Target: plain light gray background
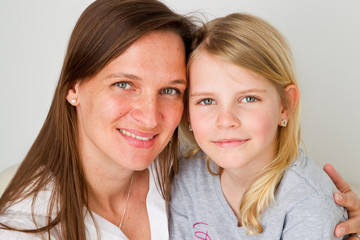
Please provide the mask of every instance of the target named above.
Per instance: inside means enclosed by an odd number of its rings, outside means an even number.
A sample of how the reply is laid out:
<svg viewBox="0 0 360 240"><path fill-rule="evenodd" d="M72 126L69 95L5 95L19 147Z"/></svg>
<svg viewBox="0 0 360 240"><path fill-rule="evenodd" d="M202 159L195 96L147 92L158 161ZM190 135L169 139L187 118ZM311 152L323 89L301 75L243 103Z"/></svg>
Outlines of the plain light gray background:
<svg viewBox="0 0 360 240"><path fill-rule="evenodd" d="M360 0L304 0L300 1L278 0L180 0L162 0L169 6L180 13L199 11L203 13L210 19L228 14L235 11L255 14L270 22L284 34L293 49L302 96L302 118L303 138L308 154L321 166L325 163L332 163L351 184L360 184L360 157L358 153L360 147ZM1 76L0 95L0 171L22 160L39 132L47 113L60 71L67 43L73 27L81 12L93 1L87 0L59 0L55 1L43 0L0 0L0 72Z"/></svg>

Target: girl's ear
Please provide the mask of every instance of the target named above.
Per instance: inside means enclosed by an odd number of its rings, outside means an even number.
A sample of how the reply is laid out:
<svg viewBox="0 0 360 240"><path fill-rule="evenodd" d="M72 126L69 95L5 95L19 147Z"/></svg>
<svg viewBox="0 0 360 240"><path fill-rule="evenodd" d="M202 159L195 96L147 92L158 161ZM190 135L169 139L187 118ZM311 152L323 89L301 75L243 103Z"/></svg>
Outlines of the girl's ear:
<svg viewBox="0 0 360 240"><path fill-rule="evenodd" d="M293 84L289 84L285 89L285 94L288 100L288 103L291 111L294 110L299 100L299 91L297 87Z"/></svg>
<svg viewBox="0 0 360 240"><path fill-rule="evenodd" d="M284 91L285 92L285 96L287 99L288 106L283 106L283 108L281 114L282 115L280 121L284 120L284 118L287 122L289 119L289 113L293 111L298 103L299 99L299 91L297 87L293 84L291 84L287 86Z"/></svg>
<svg viewBox="0 0 360 240"><path fill-rule="evenodd" d="M192 128L190 120L189 112L186 113L186 118L188 122L188 128L191 133L193 131Z"/></svg>
<svg viewBox="0 0 360 240"><path fill-rule="evenodd" d="M79 102L78 101L78 94L79 82L76 83L69 88L68 93L66 98L69 103L74 106L77 106Z"/></svg>

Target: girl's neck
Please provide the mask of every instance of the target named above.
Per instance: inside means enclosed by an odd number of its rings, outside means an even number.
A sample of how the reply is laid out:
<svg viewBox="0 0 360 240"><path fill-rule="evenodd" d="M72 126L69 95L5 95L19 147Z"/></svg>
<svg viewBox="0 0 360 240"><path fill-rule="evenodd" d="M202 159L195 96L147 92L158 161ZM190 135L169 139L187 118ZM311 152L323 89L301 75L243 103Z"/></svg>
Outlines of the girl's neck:
<svg viewBox="0 0 360 240"><path fill-rule="evenodd" d="M274 158L274 148L269 148L269 150L261 155L255 158L250 160L249 162L238 168L224 168L221 177L221 186L224 194L226 198L229 202L231 206L236 205L237 210L243 195L248 188L254 183L258 175Z"/></svg>
<svg viewBox="0 0 360 240"><path fill-rule="evenodd" d="M270 163L272 159L270 158L267 160L255 161L238 169L224 169L220 177L220 180L222 191L229 205L232 209L237 218L240 219L240 206L241 200L244 194L248 189L256 180L259 173L266 165Z"/></svg>
<svg viewBox="0 0 360 240"><path fill-rule="evenodd" d="M245 192L251 185L255 180L251 177L245 176L243 177L237 173L228 169L224 169L220 177L220 180L222 191L229 205L232 209L235 215L239 218L239 216L240 202L242 197Z"/></svg>

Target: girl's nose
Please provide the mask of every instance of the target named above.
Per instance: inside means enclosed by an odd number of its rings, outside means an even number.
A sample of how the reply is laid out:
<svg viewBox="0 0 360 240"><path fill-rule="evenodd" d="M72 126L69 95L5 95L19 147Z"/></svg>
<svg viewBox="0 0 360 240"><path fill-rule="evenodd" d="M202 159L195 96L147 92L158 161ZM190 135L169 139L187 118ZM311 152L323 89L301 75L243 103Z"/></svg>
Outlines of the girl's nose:
<svg viewBox="0 0 360 240"><path fill-rule="evenodd" d="M240 126L240 120L236 113L234 111L230 110L224 110L226 111L221 111L218 115L216 122L216 127L221 128L236 128Z"/></svg>

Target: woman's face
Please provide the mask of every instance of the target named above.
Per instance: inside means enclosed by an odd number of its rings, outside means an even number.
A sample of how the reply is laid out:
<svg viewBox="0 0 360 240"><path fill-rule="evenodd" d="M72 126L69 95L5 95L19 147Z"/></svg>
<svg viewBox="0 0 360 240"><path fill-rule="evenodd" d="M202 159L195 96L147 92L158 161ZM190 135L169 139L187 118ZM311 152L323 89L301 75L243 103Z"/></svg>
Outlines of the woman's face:
<svg viewBox="0 0 360 240"><path fill-rule="evenodd" d="M175 33L168 31L153 31L143 36L134 43L121 55L112 61L97 74L84 83L75 85L73 89L70 89L67 98L69 103L73 97L77 99L76 107L79 130L79 143L81 157L85 162L88 157L101 163L112 162L126 169L137 170L145 169L167 145L180 121L183 109L183 95L186 85L185 49L181 38Z"/></svg>

